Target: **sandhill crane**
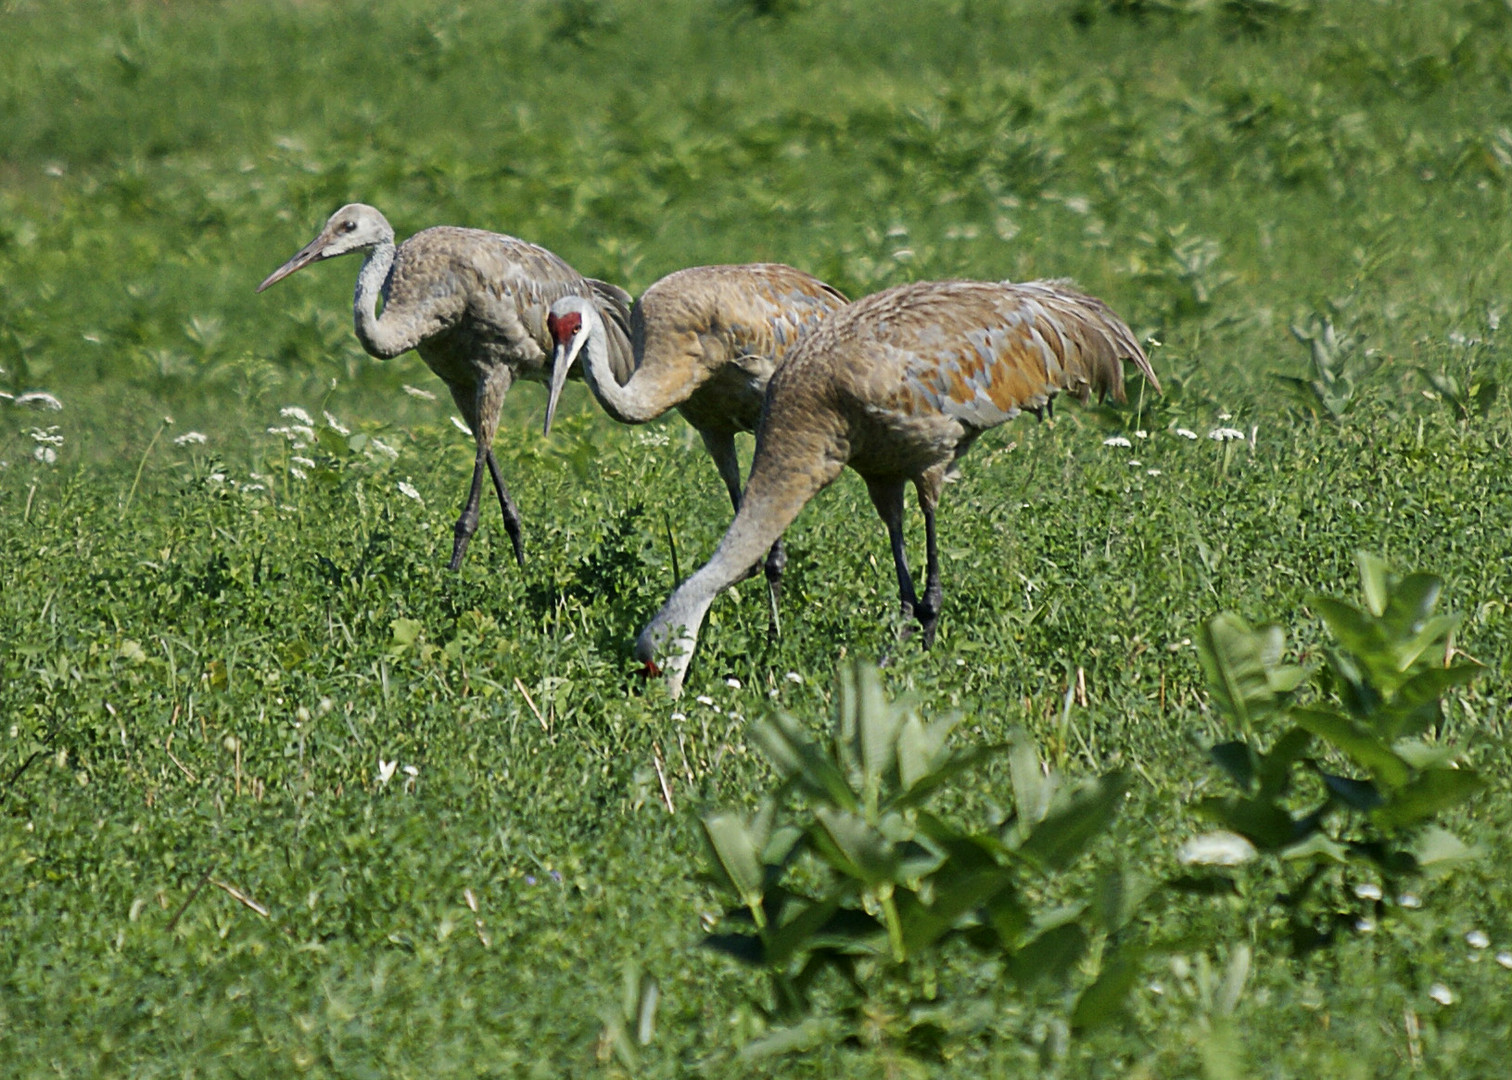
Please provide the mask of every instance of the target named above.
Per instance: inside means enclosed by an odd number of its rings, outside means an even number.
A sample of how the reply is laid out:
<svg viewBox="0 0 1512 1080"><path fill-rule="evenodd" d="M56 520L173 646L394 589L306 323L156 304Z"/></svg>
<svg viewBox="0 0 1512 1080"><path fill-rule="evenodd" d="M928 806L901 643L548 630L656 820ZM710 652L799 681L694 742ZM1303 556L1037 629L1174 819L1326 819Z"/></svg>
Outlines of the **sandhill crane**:
<svg viewBox="0 0 1512 1080"><path fill-rule="evenodd" d="M582 296L608 317L608 363L615 375L628 378L632 362L627 329L629 295L616 286L583 277L550 251L514 237L480 230L445 226L424 229L396 247L394 230L379 210L364 204L348 204L333 213L318 236L260 283L258 292L314 262L357 251L368 252L357 281L354 303L355 333L365 350L378 359L390 359L414 348L446 385L474 436L477 452L468 498L454 529L454 547L448 569L456 570L477 527L483 468L488 467L517 561L523 565L524 553L519 516L491 449L504 397L516 377L545 382L552 341L545 325L550 304L566 295ZM382 314L375 312L381 296Z"/></svg>
<svg viewBox="0 0 1512 1080"><path fill-rule="evenodd" d="M713 599L743 573L816 493L833 481L847 464L861 475L889 535L904 619L918 619L926 647L932 641L942 601L934 511L948 470L982 432L1027 411L1041 412L1062 391L1086 401L1093 393L1123 400L1122 360L1133 360L1158 393L1159 381L1131 331L1104 303L1058 280L1014 284L946 280L902 285L859 300L834 314L794 349L769 383L754 459L740 511L707 565L681 584L637 639L636 654L651 675L665 671L669 692L678 695L702 622ZM925 520L927 575L923 600L917 596L905 557L903 529L905 483L913 482Z"/></svg>
<svg viewBox="0 0 1512 1080"><path fill-rule="evenodd" d="M563 297L552 306L547 324L556 342L545 424L548 434L566 375L582 354L583 379L610 416L625 424L645 423L676 407L701 436L738 513L741 503L741 479L733 436L756 429L768 380L794 345L831 313L848 302L843 294L811 275L780 263L696 267L674 272L650 285L633 307L629 320L636 370L623 386L613 375L604 323L590 303L576 296ZM764 565L772 601L774 628L784 557L780 534L771 546Z"/></svg>

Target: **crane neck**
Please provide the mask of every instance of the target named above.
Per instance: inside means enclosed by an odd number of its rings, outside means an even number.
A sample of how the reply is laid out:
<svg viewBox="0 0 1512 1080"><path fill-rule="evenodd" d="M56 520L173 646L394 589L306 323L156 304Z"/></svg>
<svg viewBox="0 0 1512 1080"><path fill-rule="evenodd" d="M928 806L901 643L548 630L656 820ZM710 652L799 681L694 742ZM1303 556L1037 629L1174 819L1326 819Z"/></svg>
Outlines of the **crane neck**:
<svg viewBox="0 0 1512 1080"><path fill-rule="evenodd" d="M583 351L583 376L591 391L608 414L618 422L628 424L644 423L661 415L671 404L646 398L644 380L638 379L641 357L635 356L636 370L622 386L617 379L609 355L609 331L602 317L595 310L585 320L589 333Z"/></svg>
<svg viewBox="0 0 1512 1080"><path fill-rule="evenodd" d="M356 335L368 354L380 359L389 359L416 345L391 318L386 320L377 310L381 299L386 305L390 274L395 260L396 246L390 239L378 243L369 250L358 276L354 299L354 326Z"/></svg>

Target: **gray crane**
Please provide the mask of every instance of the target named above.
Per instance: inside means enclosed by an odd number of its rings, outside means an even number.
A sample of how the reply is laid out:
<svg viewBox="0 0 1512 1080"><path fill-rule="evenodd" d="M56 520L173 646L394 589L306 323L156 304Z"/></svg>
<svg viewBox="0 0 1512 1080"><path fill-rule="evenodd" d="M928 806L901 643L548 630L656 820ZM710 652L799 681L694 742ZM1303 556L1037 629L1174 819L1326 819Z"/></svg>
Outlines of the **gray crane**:
<svg viewBox="0 0 1512 1080"><path fill-rule="evenodd" d="M797 345L770 379L749 478L737 516L708 563L680 585L637 639L636 654L650 674L666 673L669 692L679 694L701 624L713 599L743 574L811 499L848 465L861 475L889 535L904 620L918 620L926 647L933 638L942 603L935 511L948 471L981 433L1026 411L1042 412L1061 391L1085 400L1096 394L1123 399L1123 360L1132 360L1158 393L1160 386L1147 358L1125 323L1102 302L1061 281L1007 282L945 281L911 283L879 292L840 309ZM904 552L903 524L905 485L914 484L926 526L927 583L922 599L916 592Z"/></svg>
<svg viewBox="0 0 1512 1080"><path fill-rule="evenodd" d="M258 293L311 263L357 251L368 252L358 276L354 301L355 332L364 349L376 359L390 359L413 348L446 385L474 436L478 448L468 498L454 529L454 547L448 569L457 570L478 524L482 474L487 465L517 561L523 566L524 550L519 516L491 449L504 399L515 378L546 382L553 343L545 322L552 303L570 294L590 301L608 328L608 363L616 379L628 379L634 364L628 333L629 294L614 285L583 277L550 251L514 237L475 229L442 226L424 229L396 247L394 230L379 210L364 204L348 204L333 213L317 237L261 282Z"/></svg>
<svg viewBox="0 0 1512 1080"><path fill-rule="evenodd" d="M547 323L556 342L545 424L548 433L562 386L581 355L583 379L608 414L622 423L642 424L675 407L701 436L738 513L742 487L734 435L756 429L769 379L797 342L848 301L842 293L809 274L783 264L762 263L695 267L671 273L648 286L630 313L630 329L636 369L627 382L618 378L611 363L611 338L590 301L570 295L555 302ZM780 536L773 543L764 564L772 606L772 627L775 632L784 555Z"/></svg>

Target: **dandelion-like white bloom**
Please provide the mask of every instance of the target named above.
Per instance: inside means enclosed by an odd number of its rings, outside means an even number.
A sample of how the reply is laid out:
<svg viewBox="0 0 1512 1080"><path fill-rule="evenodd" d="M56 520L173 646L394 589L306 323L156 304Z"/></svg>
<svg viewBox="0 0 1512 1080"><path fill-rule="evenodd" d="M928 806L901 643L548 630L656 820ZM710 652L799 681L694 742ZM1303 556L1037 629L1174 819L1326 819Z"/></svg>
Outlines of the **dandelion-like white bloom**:
<svg viewBox="0 0 1512 1080"><path fill-rule="evenodd" d="M1103 446L1129 448L1133 445L1128 438L1123 436L1111 436L1103 440Z"/></svg>
<svg viewBox="0 0 1512 1080"><path fill-rule="evenodd" d="M804 681L803 675L795 671L790 671L785 674L785 679L792 683L801 685Z"/></svg>
<svg viewBox="0 0 1512 1080"><path fill-rule="evenodd" d="M1358 898L1373 901L1377 901L1381 900L1383 896L1383 892L1379 885L1371 882L1364 882L1356 885L1354 889L1355 894Z"/></svg>
<svg viewBox="0 0 1512 1080"><path fill-rule="evenodd" d="M715 703L713 699L706 695L700 695L695 698L697 702L706 706L713 706Z"/></svg>
<svg viewBox="0 0 1512 1080"><path fill-rule="evenodd" d="M1498 952L1495 957L1496 962L1501 966L1512 971L1512 951L1503 950Z"/></svg>
<svg viewBox="0 0 1512 1080"><path fill-rule="evenodd" d="M306 480L308 475L304 469L291 465L289 472L295 479L302 480Z"/></svg>
<svg viewBox="0 0 1512 1080"><path fill-rule="evenodd" d="M206 444L208 440L206 434L196 431L190 431L176 437L173 441L176 446L198 445Z"/></svg>
<svg viewBox="0 0 1512 1080"><path fill-rule="evenodd" d="M634 439L637 445L657 448L667 446L670 440L668 435L662 431L644 431L636 433Z"/></svg>
<svg viewBox="0 0 1512 1080"><path fill-rule="evenodd" d="M323 417L327 426L343 437L350 435L350 430L345 426L329 411L323 411Z"/></svg>
<svg viewBox="0 0 1512 1080"><path fill-rule="evenodd" d="M1195 440L1199 437L1196 432L1186 428L1179 427L1174 429L1174 434L1189 440Z"/></svg>
<svg viewBox="0 0 1512 1080"><path fill-rule="evenodd" d="M411 484L405 481L401 481L397 483L397 489L404 495L423 505L423 498L417 489Z"/></svg>
<svg viewBox="0 0 1512 1080"><path fill-rule="evenodd" d="M1138 468L1142 467L1142 461L1135 459L1131 459L1128 463L1129 467Z"/></svg>
<svg viewBox="0 0 1512 1080"><path fill-rule="evenodd" d="M397 759L393 761L383 761L380 756L377 778L379 783L386 786L395 773L398 765Z"/></svg>
<svg viewBox="0 0 1512 1080"><path fill-rule="evenodd" d="M34 427L30 429L28 434L38 445L56 447L63 445L65 440L56 424L44 429Z"/></svg>
<svg viewBox="0 0 1512 1080"><path fill-rule="evenodd" d="M1355 921L1354 926L1357 932L1366 934L1375 932L1377 926L1376 922L1373 918L1367 917L1361 917Z"/></svg>
<svg viewBox="0 0 1512 1080"><path fill-rule="evenodd" d="M302 408L298 406L290 406L280 409L280 416L287 419L292 419L308 427L313 426L313 421L309 414Z"/></svg>
<svg viewBox="0 0 1512 1080"><path fill-rule="evenodd" d="M419 770L417 766L411 765L404 766L402 771L409 777L414 778L418 776Z"/></svg>
<svg viewBox="0 0 1512 1080"><path fill-rule="evenodd" d="M1452 991L1443 982L1434 982L1428 992L1428 996L1442 1006L1446 1007L1452 1005L1455 999Z"/></svg>
<svg viewBox="0 0 1512 1080"><path fill-rule="evenodd" d="M315 432L313 428L306 425L297 424L291 426L291 430L298 439L297 445L307 445L315 442Z"/></svg>
<svg viewBox="0 0 1512 1080"><path fill-rule="evenodd" d="M727 677L725 681L727 686L732 689L738 690L742 688L742 684L741 681L733 677Z"/></svg>
<svg viewBox="0 0 1512 1080"><path fill-rule="evenodd" d="M671 714L670 719L673 722L682 722L687 720L686 715L680 712L675 712Z"/></svg>
<svg viewBox="0 0 1512 1080"><path fill-rule="evenodd" d="M1465 936L1465 940L1470 947L1478 950L1482 950L1489 947L1490 939L1486 933L1478 929L1468 932Z"/></svg>
<svg viewBox="0 0 1512 1080"><path fill-rule="evenodd" d="M402 388L405 393L413 397L429 401L436 401L436 396L433 392L407 384L403 384Z"/></svg>
<svg viewBox="0 0 1512 1080"><path fill-rule="evenodd" d="M313 469L316 463L311 458L300 456L293 456L289 459L293 464L308 469Z"/></svg>
<svg viewBox="0 0 1512 1080"><path fill-rule="evenodd" d="M54 411L59 411L63 409L61 401L52 394L40 391L31 391L20 394L13 399L13 404Z"/></svg>
<svg viewBox="0 0 1512 1080"><path fill-rule="evenodd" d="M241 490L245 493L259 492L265 490L265 485L260 483L248 483L241 486Z"/></svg>
<svg viewBox="0 0 1512 1080"><path fill-rule="evenodd" d="M1134 434L1136 438L1143 440L1149 438L1149 432L1145 430L1136 430Z"/></svg>
<svg viewBox="0 0 1512 1080"><path fill-rule="evenodd" d="M1223 830L1218 830L1189 839L1177 852L1178 861L1185 865L1236 866L1250 861L1258 854L1253 844L1246 838L1236 833Z"/></svg>
<svg viewBox="0 0 1512 1080"><path fill-rule="evenodd" d="M1492 309L1487 312L1487 324L1489 329L1494 332L1499 329L1502 312L1496 309Z"/></svg>
<svg viewBox="0 0 1512 1080"><path fill-rule="evenodd" d="M1162 475L1162 470L1158 468L1151 468L1146 470L1147 474L1152 477L1156 477Z"/></svg>
<svg viewBox="0 0 1512 1080"><path fill-rule="evenodd" d="M1218 413L1218 418L1221 420L1226 421L1232 418L1232 415L1227 410L1223 410Z"/></svg>
<svg viewBox="0 0 1512 1080"><path fill-rule="evenodd" d="M473 433L467 425L460 417L453 415L450 419L454 426L465 435L472 437Z"/></svg>
<svg viewBox="0 0 1512 1080"><path fill-rule="evenodd" d="M1422 907L1423 903L1420 897L1414 893L1409 892L1401 894L1398 898L1398 902L1399 906L1409 909L1417 909Z"/></svg>
<svg viewBox="0 0 1512 1080"><path fill-rule="evenodd" d="M1241 440L1245 438L1244 433L1240 430L1229 427L1219 427L1209 431L1208 438L1216 441L1223 442L1234 440Z"/></svg>
<svg viewBox="0 0 1512 1080"><path fill-rule="evenodd" d="M57 459L57 451L50 446L38 445L33 451L33 457L38 461L44 464L51 465L55 463Z"/></svg>

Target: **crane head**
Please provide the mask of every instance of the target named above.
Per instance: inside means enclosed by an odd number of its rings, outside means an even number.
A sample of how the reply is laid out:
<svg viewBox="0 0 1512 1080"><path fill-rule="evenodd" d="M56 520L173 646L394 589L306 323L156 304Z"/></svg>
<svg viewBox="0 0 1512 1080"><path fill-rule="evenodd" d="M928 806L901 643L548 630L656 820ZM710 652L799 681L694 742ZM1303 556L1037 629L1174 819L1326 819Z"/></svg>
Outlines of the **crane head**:
<svg viewBox="0 0 1512 1080"><path fill-rule="evenodd" d="M553 338L554 345L544 429L544 434L549 434L561 391L568 375L596 327L602 333L602 323L591 301L584 297L569 294L553 303L547 318L547 327Z"/></svg>
<svg viewBox="0 0 1512 1080"><path fill-rule="evenodd" d="M331 215L319 235L266 278L256 289L260 292L305 266L315 262L356 251L369 249L394 241L394 231L382 213L369 205L357 203L344 206Z"/></svg>

